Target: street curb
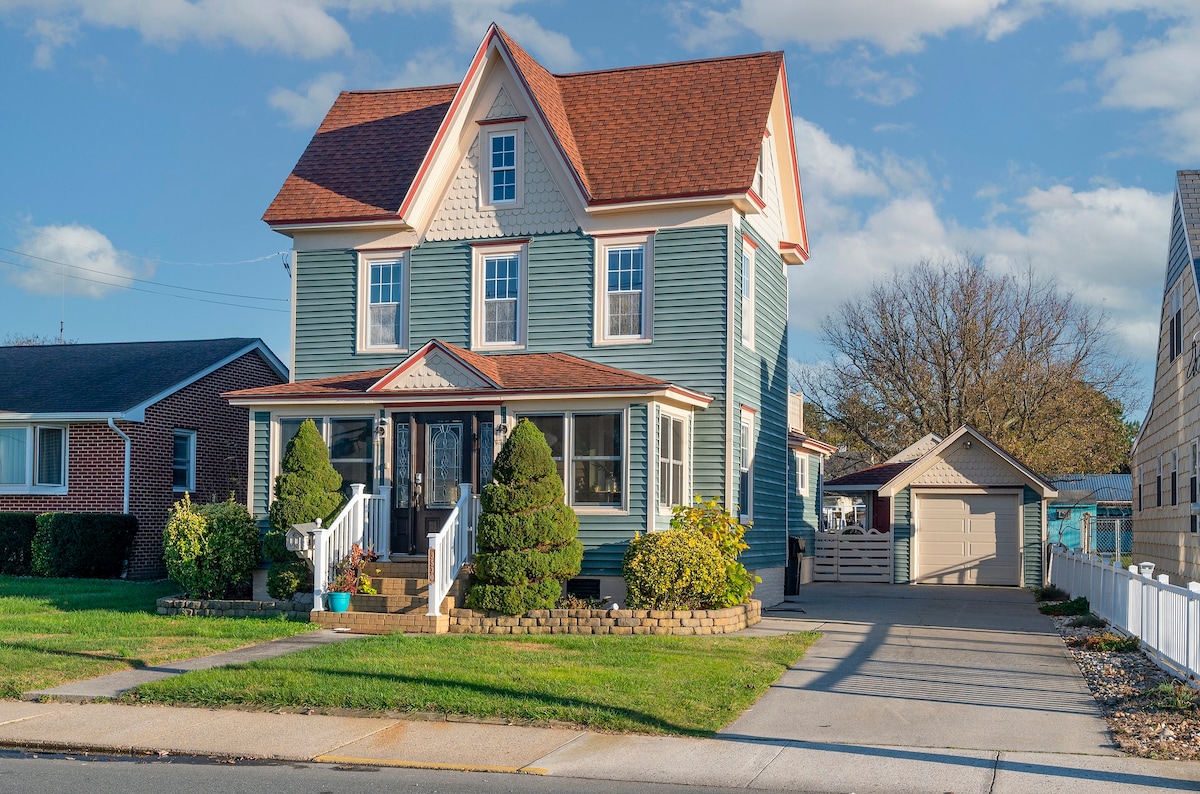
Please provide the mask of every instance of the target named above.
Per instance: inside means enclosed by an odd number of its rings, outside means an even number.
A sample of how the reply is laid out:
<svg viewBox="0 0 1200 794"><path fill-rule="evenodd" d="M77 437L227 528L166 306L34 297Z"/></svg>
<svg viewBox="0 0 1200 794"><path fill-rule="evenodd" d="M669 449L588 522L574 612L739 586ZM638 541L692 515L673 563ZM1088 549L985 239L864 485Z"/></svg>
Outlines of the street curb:
<svg viewBox="0 0 1200 794"><path fill-rule="evenodd" d="M68 742L0 740L0 749L25 751L139 757L144 756L169 757L189 757L193 758L263 760L303 762L312 762L314 758L303 756L267 755L248 754L244 755L200 753L184 751L164 750L160 748L140 746L118 746Z"/></svg>
<svg viewBox="0 0 1200 794"><path fill-rule="evenodd" d="M310 759L314 762L336 764L345 764L365 766L382 766L434 770L542 775L549 775L549 770L530 766L521 767L462 764L350 757L330 755L321 755Z"/></svg>

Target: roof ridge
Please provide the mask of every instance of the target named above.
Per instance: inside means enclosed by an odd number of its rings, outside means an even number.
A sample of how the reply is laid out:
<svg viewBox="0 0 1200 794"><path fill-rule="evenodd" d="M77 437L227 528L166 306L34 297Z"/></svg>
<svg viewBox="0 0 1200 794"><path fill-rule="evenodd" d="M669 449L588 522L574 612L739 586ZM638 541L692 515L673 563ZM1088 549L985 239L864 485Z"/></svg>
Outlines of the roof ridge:
<svg viewBox="0 0 1200 794"><path fill-rule="evenodd" d="M68 347L77 349L82 347L97 346L167 344L190 344L206 342L222 342L226 341L253 342L261 341L260 337L215 337L202 339L158 340L127 340L107 342L68 342L39 345L0 345L0 349L30 349Z"/></svg>
<svg viewBox="0 0 1200 794"><path fill-rule="evenodd" d="M783 57L783 51L761 51L754 53L749 53L657 63L589 70L577 72L559 73L551 73L555 78L562 79L584 76L591 76L599 74L608 74L620 72L649 70L693 65L698 64L754 59L775 56Z"/></svg>

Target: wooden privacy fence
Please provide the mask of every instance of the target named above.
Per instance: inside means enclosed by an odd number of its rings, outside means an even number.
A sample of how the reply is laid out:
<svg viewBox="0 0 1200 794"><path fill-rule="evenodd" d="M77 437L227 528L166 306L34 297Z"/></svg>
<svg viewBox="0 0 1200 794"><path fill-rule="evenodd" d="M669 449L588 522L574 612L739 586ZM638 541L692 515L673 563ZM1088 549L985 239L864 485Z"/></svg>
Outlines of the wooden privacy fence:
<svg viewBox="0 0 1200 794"><path fill-rule="evenodd" d="M813 581L825 581L872 583L892 583L892 534L870 529L865 532L853 529L844 530L844 534L817 534L814 545Z"/></svg>
<svg viewBox="0 0 1200 794"><path fill-rule="evenodd" d="M1087 597L1092 612L1127 634L1139 638L1144 648L1163 666L1187 677L1200 677L1200 583L1190 582L1186 588L1169 584L1167 574L1153 578L1150 570L1143 574L1135 564L1123 569L1117 561L1108 563L1095 556L1056 547L1051 549L1049 581L1076 597Z"/></svg>

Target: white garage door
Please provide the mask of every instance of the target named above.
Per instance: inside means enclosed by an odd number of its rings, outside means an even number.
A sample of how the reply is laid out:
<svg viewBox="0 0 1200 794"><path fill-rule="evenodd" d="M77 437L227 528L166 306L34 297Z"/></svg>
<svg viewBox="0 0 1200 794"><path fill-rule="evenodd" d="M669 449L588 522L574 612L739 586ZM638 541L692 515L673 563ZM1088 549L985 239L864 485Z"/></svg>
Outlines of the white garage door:
<svg viewBox="0 0 1200 794"><path fill-rule="evenodd" d="M917 499L916 524L914 541L916 556L913 581L919 583L985 585L1020 585L1019 554L1019 504L1015 495L984 495L918 494Z"/></svg>

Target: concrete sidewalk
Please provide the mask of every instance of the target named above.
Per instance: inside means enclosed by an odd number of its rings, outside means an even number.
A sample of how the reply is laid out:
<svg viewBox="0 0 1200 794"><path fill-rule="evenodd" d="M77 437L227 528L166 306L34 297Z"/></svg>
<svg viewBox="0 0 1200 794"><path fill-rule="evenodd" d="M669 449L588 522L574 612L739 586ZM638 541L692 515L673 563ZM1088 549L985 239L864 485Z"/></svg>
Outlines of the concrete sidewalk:
<svg viewBox="0 0 1200 794"><path fill-rule="evenodd" d="M764 741L730 735L712 739L599 734L577 730L447 721L408 721L391 718L326 716L109 704L44 703L0 701L0 747L115 754L144 753L268 759L366 765L524 773L601 780L687 784L787 791L934 792L1013 794L1020 792L1163 792L1200 790L1200 764L1093 755L943 749L790 741Z"/></svg>

